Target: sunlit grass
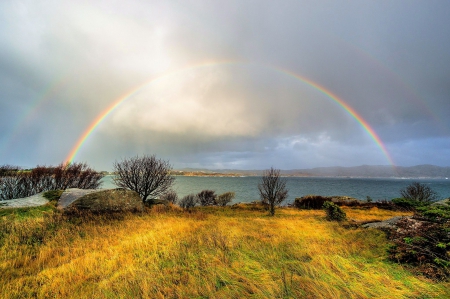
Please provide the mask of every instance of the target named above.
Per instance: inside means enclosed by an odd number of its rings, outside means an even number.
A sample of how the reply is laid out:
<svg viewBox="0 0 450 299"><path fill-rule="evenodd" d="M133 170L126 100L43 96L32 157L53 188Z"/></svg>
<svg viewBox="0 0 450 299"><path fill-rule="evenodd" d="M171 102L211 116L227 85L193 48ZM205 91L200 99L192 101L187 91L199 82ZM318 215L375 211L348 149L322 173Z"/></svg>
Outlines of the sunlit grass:
<svg viewBox="0 0 450 299"><path fill-rule="evenodd" d="M0 298L46 298L53 297L84 298L449 298L449 283L436 283L412 274L401 266L387 261L385 234L377 230L347 229L334 222L327 222L323 211L301 211L287 208L277 210L275 217L269 217L265 211L242 208L199 208L190 213L157 207L147 213L117 217L98 216L67 218L50 211L39 217L30 217L19 221L17 215L4 216L1 221L2 233L0 240ZM358 221L381 220L395 216L400 213L375 209L361 210L345 208L348 218Z"/></svg>

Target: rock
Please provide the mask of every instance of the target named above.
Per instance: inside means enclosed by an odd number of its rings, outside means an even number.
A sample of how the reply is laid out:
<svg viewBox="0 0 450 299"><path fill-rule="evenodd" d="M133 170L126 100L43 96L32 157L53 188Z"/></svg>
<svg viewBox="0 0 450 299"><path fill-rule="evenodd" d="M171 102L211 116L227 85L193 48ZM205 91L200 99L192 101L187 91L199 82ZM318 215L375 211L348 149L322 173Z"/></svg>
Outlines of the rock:
<svg viewBox="0 0 450 299"><path fill-rule="evenodd" d="M66 189L58 202L57 208L66 212L79 211L88 211L96 213L107 212L126 212L124 211L136 212L143 211L143 205L142 200L138 194L138 193L130 190L120 189L108 189L96 190L88 189Z"/></svg>
<svg viewBox="0 0 450 299"><path fill-rule="evenodd" d="M37 194L27 197L8 200L0 201L0 208L13 208L32 207L41 206L46 204L49 202L43 195L44 192L40 192L42 193Z"/></svg>
<svg viewBox="0 0 450 299"><path fill-rule="evenodd" d="M94 193L102 190L92 189L85 189L71 188L65 190L58 201L57 208L63 210L67 208L73 202L81 197L90 193Z"/></svg>
<svg viewBox="0 0 450 299"><path fill-rule="evenodd" d="M440 206L438 205L449 206L450 208L450 198L446 198L448 199L445 199L432 203L431 206Z"/></svg>
<svg viewBox="0 0 450 299"><path fill-rule="evenodd" d="M408 216L397 216L383 221L368 223L362 225L361 227L365 228L369 228L388 229L393 229L397 228L396 224L401 220L407 218L412 218Z"/></svg>

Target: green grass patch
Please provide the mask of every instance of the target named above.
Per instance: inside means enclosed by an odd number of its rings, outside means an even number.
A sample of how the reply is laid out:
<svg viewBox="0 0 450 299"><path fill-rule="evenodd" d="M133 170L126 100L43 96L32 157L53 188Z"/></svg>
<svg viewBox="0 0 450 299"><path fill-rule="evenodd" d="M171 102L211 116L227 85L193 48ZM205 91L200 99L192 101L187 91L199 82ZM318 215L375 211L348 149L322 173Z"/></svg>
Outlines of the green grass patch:
<svg viewBox="0 0 450 299"><path fill-rule="evenodd" d="M49 204L44 205L36 207L13 208L6 208L0 209L0 218L3 217L11 215L18 219L34 218L38 217L42 217L44 213L54 211L55 207L55 206L49 203Z"/></svg>
<svg viewBox="0 0 450 299"><path fill-rule="evenodd" d="M61 196L64 191L65 190L51 190L46 192L45 193L44 191L43 196L50 201L54 201L57 202Z"/></svg>

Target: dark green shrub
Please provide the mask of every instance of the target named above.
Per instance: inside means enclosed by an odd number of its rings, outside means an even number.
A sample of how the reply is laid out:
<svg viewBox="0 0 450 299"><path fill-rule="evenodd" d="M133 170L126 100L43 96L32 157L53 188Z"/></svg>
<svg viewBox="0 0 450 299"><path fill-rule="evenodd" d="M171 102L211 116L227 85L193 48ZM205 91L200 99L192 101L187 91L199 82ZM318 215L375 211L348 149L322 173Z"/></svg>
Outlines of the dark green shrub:
<svg viewBox="0 0 450 299"><path fill-rule="evenodd" d="M58 201L64 191L62 190L51 190L49 191L45 192L44 191L43 196L50 201Z"/></svg>
<svg viewBox="0 0 450 299"><path fill-rule="evenodd" d="M327 216L327 220L334 221L342 221L346 219L346 215L344 211L338 206L332 202L330 201L326 201L323 205L323 210L324 208Z"/></svg>
<svg viewBox="0 0 450 299"><path fill-rule="evenodd" d="M418 201L413 199L403 198L395 198L391 200L394 204L402 208L409 210L413 210L419 207L426 205L426 203Z"/></svg>
<svg viewBox="0 0 450 299"><path fill-rule="evenodd" d="M398 229L390 233L390 238L394 243L388 251L391 259L401 263L407 263L416 266L419 272L430 278L437 279L445 278L450 276L450 256L448 253L450 249L450 237L449 233L450 229L450 206L447 204L441 204L425 205L420 203L416 208L416 214L413 219L405 219L397 223ZM413 202L418 205L418 200Z"/></svg>
<svg viewBox="0 0 450 299"><path fill-rule="evenodd" d="M418 221L406 218L407 219L400 220L397 224L398 229L391 232L389 237L393 244L388 250L389 258L400 263L404 263L416 266L418 271L430 278L437 279L442 279L449 276L450 272L450 257L448 253L450 246L447 225L425 221Z"/></svg>
<svg viewBox="0 0 450 299"><path fill-rule="evenodd" d="M327 201L331 201L330 197L326 197L318 195L307 195L300 198L296 198L294 202L294 206L297 208L302 209L322 209L325 202Z"/></svg>
<svg viewBox="0 0 450 299"><path fill-rule="evenodd" d="M450 206L447 204L433 204L435 205L431 205L417 208L417 210L421 216L431 221L438 222L445 222L450 219Z"/></svg>

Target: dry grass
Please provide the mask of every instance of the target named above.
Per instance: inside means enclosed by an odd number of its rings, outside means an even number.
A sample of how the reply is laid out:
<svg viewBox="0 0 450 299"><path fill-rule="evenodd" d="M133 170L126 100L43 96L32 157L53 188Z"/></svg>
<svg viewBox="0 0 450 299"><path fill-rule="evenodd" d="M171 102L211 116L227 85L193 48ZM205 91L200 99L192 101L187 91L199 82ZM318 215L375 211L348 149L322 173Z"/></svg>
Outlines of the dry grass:
<svg viewBox="0 0 450 299"><path fill-rule="evenodd" d="M302 211L291 209L278 209L275 217L269 217L266 212L247 208L210 208L196 209L190 213L159 206L141 215L127 215L119 217L92 216L88 217L68 218L49 212L43 216L19 219L13 215L5 216L0 223L3 232L0 236L0 298L263 298L450 298L449 283L435 283L412 274L398 265L387 261L386 240L383 233L376 230L346 229L335 223L325 221L324 211ZM374 209L370 210L345 209L348 217L360 221L389 218L400 213Z"/></svg>

